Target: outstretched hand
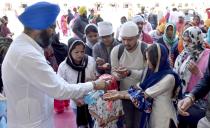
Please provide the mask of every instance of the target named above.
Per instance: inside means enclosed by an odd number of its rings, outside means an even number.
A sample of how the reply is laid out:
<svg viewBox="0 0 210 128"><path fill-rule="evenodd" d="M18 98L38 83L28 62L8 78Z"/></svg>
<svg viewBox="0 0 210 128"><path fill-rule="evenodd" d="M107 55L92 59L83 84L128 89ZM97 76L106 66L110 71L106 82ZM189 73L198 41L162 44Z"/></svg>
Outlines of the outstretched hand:
<svg viewBox="0 0 210 128"><path fill-rule="evenodd" d="M94 86L94 89L97 90L106 90L107 86L109 86L111 81L112 80L108 78L106 79L97 79L97 80L93 82Z"/></svg>
<svg viewBox="0 0 210 128"><path fill-rule="evenodd" d="M187 110L193 103L189 97L187 97L182 100L178 102L178 111L180 115L185 116L189 116L189 113L185 111L187 111Z"/></svg>
<svg viewBox="0 0 210 128"><path fill-rule="evenodd" d="M121 99L122 96L119 91L115 90L111 90L109 91L103 95L103 99L106 100L116 100Z"/></svg>

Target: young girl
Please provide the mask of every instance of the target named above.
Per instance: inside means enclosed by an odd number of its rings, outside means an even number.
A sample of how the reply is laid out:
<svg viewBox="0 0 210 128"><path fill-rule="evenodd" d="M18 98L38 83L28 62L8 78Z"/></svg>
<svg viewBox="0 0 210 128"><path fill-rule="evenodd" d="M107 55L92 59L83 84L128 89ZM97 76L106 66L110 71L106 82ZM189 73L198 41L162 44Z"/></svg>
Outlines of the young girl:
<svg viewBox="0 0 210 128"><path fill-rule="evenodd" d="M89 111L91 115L94 119L95 121L94 128L123 128L122 118L123 114L123 112L121 100L111 101L107 101L103 100L103 97L104 91L96 91L89 93L90 94L85 97L85 102L89 103ZM106 79L108 78L112 80L110 85L107 88L107 90L117 90L118 87L115 78L110 75L106 74L103 75L99 77L102 79Z"/></svg>
<svg viewBox="0 0 210 128"><path fill-rule="evenodd" d="M73 84L74 83L83 83L89 81L95 80L96 78L96 68L95 70L96 65L95 60L91 57L85 54L85 46L84 42L76 38L70 38L68 42L68 56L59 66L58 70L58 74L62 77L69 83ZM77 118L77 123L78 127L83 127L87 128L88 126L88 124L90 128L92 124L92 120L90 115L88 111L88 107L81 99L79 100L72 99L71 106L75 113Z"/></svg>
<svg viewBox="0 0 210 128"><path fill-rule="evenodd" d="M170 66L168 58L168 52L166 48L161 44L155 43L148 47L146 51L146 56L148 65L148 69L146 69L143 77L144 79L137 88L133 86L127 91L115 92L111 92L104 95L105 100L128 99L132 101L135 106L142 112L142 116L140 121L140 128L148 128L146 127L153 128L172 128L177 126L177 120L176 111L172 100L176 90L180 84L180 80L178 76L172 69Z"/></svg>
<svg viewBox="0 0 210 128"><path fill-rule="evenodd" d="M85 28L86 43L85 53L90 56L92 56L92 49L95 44L99 41L98 30L97 26L94 24L88 24Z"/></svg>

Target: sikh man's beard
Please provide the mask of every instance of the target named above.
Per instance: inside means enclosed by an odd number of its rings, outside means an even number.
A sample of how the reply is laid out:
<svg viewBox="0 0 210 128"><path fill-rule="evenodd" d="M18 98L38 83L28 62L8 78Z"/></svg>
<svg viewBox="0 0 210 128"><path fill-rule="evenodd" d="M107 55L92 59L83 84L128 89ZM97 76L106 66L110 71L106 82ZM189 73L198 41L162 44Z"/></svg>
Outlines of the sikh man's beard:
<svg viewBox="0 0 210 128"><path fill-rule="evenodd" d="M34 40L43 48L47 48L52 42L52 36L49 35L46 30L43 30L40 34L38 38Z"/></svg>

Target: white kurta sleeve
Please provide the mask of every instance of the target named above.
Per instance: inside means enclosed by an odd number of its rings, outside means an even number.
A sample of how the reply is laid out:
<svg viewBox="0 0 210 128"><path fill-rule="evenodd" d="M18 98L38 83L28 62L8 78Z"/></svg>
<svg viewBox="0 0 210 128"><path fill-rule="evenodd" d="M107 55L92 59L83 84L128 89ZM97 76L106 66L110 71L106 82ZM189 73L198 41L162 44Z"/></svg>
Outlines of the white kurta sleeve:
<svg viewBox="0 0 210 128"><path fill-rule="evenodd" d="M169 74L170 75L167 75L161 80L153 86L145 90L147 91L145 91L146 93L147 94L153 98L156 97L161 94L167 91L168 91L168 89L174 88L175 84L175 79L173 75Z"/></svg>
<svg viewBox="0 0 210 128"><path fill-rule="evenodd" d="M68 84L65 80L55 73L51 67L47 64L46 60L43 55L34 53L29 53L31 54L24 55L18 59L19 62L17 63L16 68L17 72L31 84L37 88L44 92L51 97L58 99L77 99L82 97L88 92L93 90L93 87L92 82L84 83L80 83L75 86L75 84Z"/></svg>

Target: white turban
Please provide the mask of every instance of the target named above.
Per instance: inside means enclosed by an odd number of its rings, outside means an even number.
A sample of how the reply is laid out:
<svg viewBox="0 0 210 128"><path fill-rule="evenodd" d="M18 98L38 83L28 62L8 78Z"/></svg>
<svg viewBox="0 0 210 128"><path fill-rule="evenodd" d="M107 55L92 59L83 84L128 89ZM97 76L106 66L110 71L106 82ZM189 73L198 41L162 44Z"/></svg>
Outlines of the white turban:
<svg viewBox="0 0 210 128"><path fill-rule="evenodd" d="M103 36L105 36L113 34L113 27L111 23L110 22L102 21L103 22L99 22L98 25L98 32L100 37Z"/></svg>
<svg viewBox="0 0 210 128"><path fill-rule="evenodd" d="M136 23L139 22L145 22L144 18L140 15L135 15L132 19L132 21Z"/></svg>
<svg viewBox="0 0 210 128"><path fill-rule="evenodd" d="M138 27L133 21L129 21L125 23L124 23L120 29L120 37L133 37L138 35L139 31Z"/></svg>

